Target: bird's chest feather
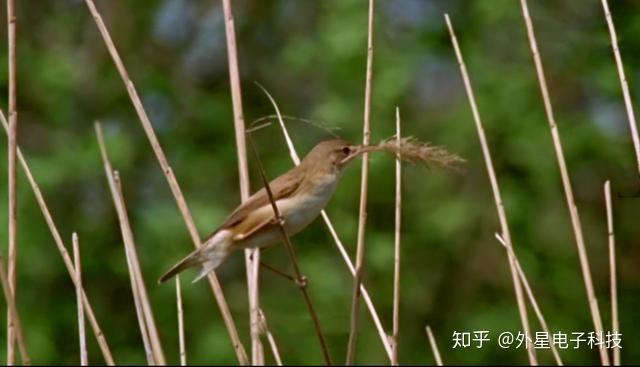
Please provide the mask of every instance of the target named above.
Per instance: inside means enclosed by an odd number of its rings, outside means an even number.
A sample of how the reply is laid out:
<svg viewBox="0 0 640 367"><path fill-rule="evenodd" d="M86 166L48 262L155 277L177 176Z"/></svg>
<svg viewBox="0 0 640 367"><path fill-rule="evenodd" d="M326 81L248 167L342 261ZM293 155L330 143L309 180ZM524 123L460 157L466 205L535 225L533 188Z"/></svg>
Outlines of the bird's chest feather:
<svg viewBox="0 0 640 367"><path fill-rule="evenodd" d="M289 198L277 200L276 202L280 215L283 217L285 229L289 235L294 235L302 230L315 219L324 208L334 192L336 187L336 180L331 179L327 179L316 183L311 190L304 190L304 193L298 193ZM270 245L278 242L282 239L277 227L269 225L263 229L259 230L237 244L241 247L261 247ZM270 203L256 210L247 218L246 223L250 223L254 224L263 223L266 219L273 218L273 209Z"/></svg>
<svg viewBox="0 0 640 367"><path fill-rule="evenodd" d="M295 234L301 230L314 220L325 207L335 190L336 186L336 180L328 179L317 183L313 189L304 193L300 193L291 198L284 199L277 202L278 207L285 221L285 227L290 234Z"/></svg>

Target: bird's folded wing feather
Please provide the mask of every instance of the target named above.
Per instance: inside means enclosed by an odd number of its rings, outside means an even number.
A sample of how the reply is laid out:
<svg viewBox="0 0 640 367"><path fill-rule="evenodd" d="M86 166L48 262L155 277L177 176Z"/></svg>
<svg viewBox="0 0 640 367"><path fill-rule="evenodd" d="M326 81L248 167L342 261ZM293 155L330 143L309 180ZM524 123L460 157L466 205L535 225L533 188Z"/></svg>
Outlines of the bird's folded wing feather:
<svg viewBox="0 0 640 367"><path fill-rule="evenodd" d="M228 218L210 235L212 235L223 229L227 229L238 225L242 222L255 210L266 205L271 205L269 197L264 187L255 193L246 201L236 208ZM300 175L283 174L269 183L269 186L272 191L274 202L292 196L299 188L302 181L299 179ZM273 217L258 226L261 227L270 222ZM302 169L302 167L297 167L293 169Z"/></svg>

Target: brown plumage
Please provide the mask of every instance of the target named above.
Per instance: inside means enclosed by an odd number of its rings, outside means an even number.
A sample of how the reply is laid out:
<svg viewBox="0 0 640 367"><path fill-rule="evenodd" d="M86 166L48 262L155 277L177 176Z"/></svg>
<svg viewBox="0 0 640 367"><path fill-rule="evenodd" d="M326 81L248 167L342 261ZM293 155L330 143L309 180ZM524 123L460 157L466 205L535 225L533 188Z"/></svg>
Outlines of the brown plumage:
<svg viewBox="0 0 640 367"><path fill-rule="evenodd" d="M343 169L355 154L354 146L343 140L335 139L322 142L315 146L299 165L268 183L284 220L285 229L289 235L294 235L305 227L318 215L334 192L337 181L341 175ZM203 245L185 257L160 278L159 282L164 282L187 268L201 264L206 265L196 279L198 280L217 267L233 250L251 247L262 247L271 245L280 241L278 224L275 220L270 201L265 188L261 188L245 202L235 209L227 219L204 241Z"/></svg>

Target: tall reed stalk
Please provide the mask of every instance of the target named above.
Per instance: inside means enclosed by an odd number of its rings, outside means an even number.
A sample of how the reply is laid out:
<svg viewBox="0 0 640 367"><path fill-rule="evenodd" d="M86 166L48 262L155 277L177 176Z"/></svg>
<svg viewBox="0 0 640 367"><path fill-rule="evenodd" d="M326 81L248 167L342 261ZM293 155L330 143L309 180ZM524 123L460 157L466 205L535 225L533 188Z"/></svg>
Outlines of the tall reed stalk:
<svg viewBox="0 0 640 367"><path fill-rule="evenodd" d="M361 291L360 287L362 283L365 251L365 239L367 208L368 180L369 161L367 152L362 157L361 180L359 215L355 269L351 307L349 336L347 348L346 365L350 365L354 362L357 343L359 315ZM365 91L363 125L363 145L369 145L370 141L370 126L371 104L373 69L373 37L374 15L374 0L369 0L368 10L367 53Z"/></svg>
<svg viewBox="0 0 640 367"><path fill-rule="evenodd" d="M401 248L401 217L402 195L401 164L400 147L401 137L400 114L399 108L396 106L396 142L398 151L395 163L395 218L394 241L394 276L393 299L393 318L392 329L393 351L393 356L392 365L398 365L398 348L400 308L400 268Z"/></svg>
<svg viewBox="0 0 640 367"><path fill-rule="evenodd" d="M83 307L81 287L76 287L76 300L77 306L78 328L79 341L80 361L80 365L84 366L88 365L88 354L86 340L84 306ZM74 232L72 235L72 243L73 249L75 269L79 285L82 286L82 270L78 235Z"/></svg>
<svg viewBox="0 0 640 367"><path fill-rule="evenodd" d="M180 361L180 365L183 366L187 365L186 343L185 339L184 320L183 304L182 299L182 295L180 281L180 277L181 276L177 275L175 280L176 284L176 300L177 308L178 326L179 348Z"/></svg>
<svg viewBox="0 0 640 367"><path fill-rule="evenodd" d="M576 243L583 278L595 331L601 336L603 331L602 321L593 284L583 233L578 210L575 201L571 182L566 163L563 148L549 94L541 58L539 51L532 21L529 14L529 10L527 0L521 0L521 6L536 72L552 138L554 148L560 171L561 177ZM599 352L602 364L605 365L610 365L609 357L605 348L599 348Z"/></svg>
<svg viewBox="0 0 640 367"><path fill-rule="evenodd" d="M607 227L608 237L610 281L611 307L612 327L611 332L617 335L620 331L618 309L617 278L615 240L612 203L610 181L606 180L604 187L604 191L606 207ZM620 348L613 348L613 365L619 366L621 362L621 352Z"/></svg>
<svg viewBox="0 0 640 367"><path fill-rule="evenodd" d="M608 0L601 0L605 17L608 27L610 35L612 48L617 68L624 100L625 107L627 114L630 131L637 163L638 172L640 173L640 140L638 132L637 124L627 79L625 74L623 62L620 52L618 42L615 26L609 9Z"/></svg>
<svg viewBox="0 0 640 367"><path fill-rule="evenodd" d="M15 298L11 290L7 276L2 255L0 253L0 280L2 287L4 296L7 306L8 311L11 315L12 320L14 321L13 330L16 340L23 365L30 365L31 361L28 353L20 320L20 317L15 304Z"/></svg>
<svg viewBox="0 0 640 367"><path fill-rule="evenodd" d="M445 14L445 19L460 69L465 88L472 112L475 123L493 194L494 200L500 223L501 231L507 247L512 250L512 246L511 237L506 214L499 185L493 164L490 151L477 105L475 97L459 45L448 14ZM513 251L508 252L509 265L515 292L517 304L523 330L527 336L532 336L529 324L528 315L521 284L517 273ZM537 365L537 360L534 348L526 348L530 365Z"/></svg>
<svg viewBox="0 0 640 367"><path fill-rule="evenodd" d="M166 361L157 329L153 313L142 274L134 241L133 234L128 216L120 179L118 172L113 170L108 155L100 123L96 122L95 128L107 181L117 214L119 221L132 288L133 297L139 319L140 326L144 344L147 352L148 360L150 364L156 364L165 365Z"/></svg>
<svg viewBox="0 0 640 367"><path fill-rule="evenodd" d="M530 303L538 319L542 329L548 335L552 335L547 323L542 313L535 297L517 257L511 248L506 245L506 241L496 232L495 236L499 243L504 247L508 254L514 258L517 271ZM557 364L561 366L563 363L556 346L556 343L551 343L550 346L551 351Z"/></svg>
<svg viewBox="0 0 640 367"><path fill-rule="evenodd" d="M15 299L17 291L16 286L17 248L17 232L18 228L17 209L17 197L16 164L18 129L17 102L16 83L17 85L16 42L16 17L15 0L7 0L8 70L8 97L9 119L8 146L8 171L7 175L8 181L8 258L8 283L10 296L14 298L13 302L15 305ZM13 313L7 310L7 364L12 366L15 362L15 322Z"/></svg>
<svg viewBox="0 0 640 367"><path fill-rule="evenodd" d="M237 153L241 201L245 202L250 197L250 186L248 170L245 135L245 125L242 101L241 87L234 21L231 0L222 0L225 23L229 76L233 110ZM245 262L247 278L250 322L251 350L251 361L253 365L264 365L264 349L260 340L259 289L259 278L260 248L254 249L245 249Z"/></svg>

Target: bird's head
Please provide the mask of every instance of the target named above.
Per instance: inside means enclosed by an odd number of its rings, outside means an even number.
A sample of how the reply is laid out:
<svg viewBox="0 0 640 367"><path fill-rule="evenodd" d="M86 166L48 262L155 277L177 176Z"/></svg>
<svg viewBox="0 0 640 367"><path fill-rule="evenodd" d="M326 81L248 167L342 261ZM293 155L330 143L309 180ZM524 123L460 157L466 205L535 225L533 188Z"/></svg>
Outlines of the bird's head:
<svg viewBox="0 0 640 367"><path fill-rule="evenodd" d="M317 172L338 174L355 158L359 155L360 149L358 145L354 145L342 139L333 139L320 142L306 155L302 163Z"/></svg>

